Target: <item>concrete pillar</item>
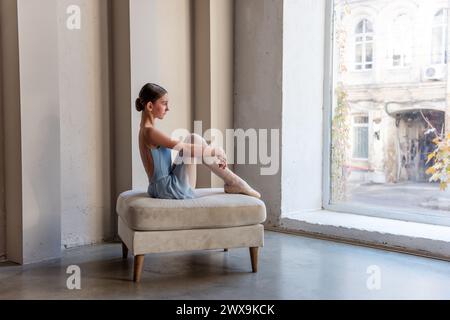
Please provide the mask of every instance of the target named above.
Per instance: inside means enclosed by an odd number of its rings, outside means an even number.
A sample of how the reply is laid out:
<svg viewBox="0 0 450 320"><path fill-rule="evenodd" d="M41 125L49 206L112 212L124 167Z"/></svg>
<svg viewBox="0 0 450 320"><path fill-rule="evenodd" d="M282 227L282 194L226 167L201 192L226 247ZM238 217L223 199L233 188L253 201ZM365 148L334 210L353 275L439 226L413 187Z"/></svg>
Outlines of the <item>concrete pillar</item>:
<svg viewBox="0 0 450 320"><path fill-rule="evenodd" d="M110 40L111 92L111 132L112 136L111 155L111 195L111 212L114 216L111 226L113 234L117 234L117 215L115 211L116 199L121 192L132 189L132 149L131 142L132 136L131 131L133 109L129 106L132 99L131 89L130 38L130 5L129 0L111 0L109 8L110 26Z"/></svg>
<svg viewBox="0 0 450 320"><path fill-rule="evenodd" d="M257 130L262 129L279 129L281 138L283 91L282 93L283 69L283 1L257 0L235 0L235 13L234 44L235 48L234 81L235 86L234 93L234 127L246 130L252 128ZM277 225L280 219L281 211L281 166L275 175L261 175L261 164L251 165L247 164L243 165L235 164L236 172L245 179L261 193L267 207L267 225ZM280 142L277 149L277 155L282 156Z"/></svg>

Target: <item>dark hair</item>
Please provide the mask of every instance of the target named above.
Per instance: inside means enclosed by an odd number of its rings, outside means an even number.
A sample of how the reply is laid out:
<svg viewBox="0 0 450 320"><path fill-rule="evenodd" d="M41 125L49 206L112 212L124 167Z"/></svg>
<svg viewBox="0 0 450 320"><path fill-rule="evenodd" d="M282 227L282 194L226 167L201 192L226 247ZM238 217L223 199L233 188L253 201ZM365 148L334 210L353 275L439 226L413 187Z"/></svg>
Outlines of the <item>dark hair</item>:
<svg viewBox="0 0 450 320"><path fill-rule="evenodd" d="M166 94L167 94L167 91L159 85L151 83L148 83L144 85L140 91L139 96L136 100L135 105L136 105L136 109L140 112L144 110L147 103L150 102L154 103L159 99Z"/></svg>

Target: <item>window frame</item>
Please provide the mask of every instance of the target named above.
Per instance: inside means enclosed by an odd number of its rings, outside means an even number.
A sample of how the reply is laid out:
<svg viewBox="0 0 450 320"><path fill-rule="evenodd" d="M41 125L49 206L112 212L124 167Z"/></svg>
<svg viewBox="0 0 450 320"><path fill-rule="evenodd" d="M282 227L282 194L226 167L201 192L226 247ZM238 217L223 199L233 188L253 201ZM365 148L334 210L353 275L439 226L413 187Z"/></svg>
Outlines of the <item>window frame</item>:
<svg viewBox="0 0 450 320"><path fill-rule="evenodd" d="M390 219L403 221L414 222L446 226L450 226L450 214L444 214L440 212L426 211L403 210L400 208L392 208L367 205L363 207L349 203L341 204L330 204L331 194L331 129L335 82L334 73L334 41L336 40L334 36L334 0L326 0L325 7L326 11L325 16L324 57L323 104L323 139L322 154L323 158L322 179L322 207L324 210Z"/></svg>

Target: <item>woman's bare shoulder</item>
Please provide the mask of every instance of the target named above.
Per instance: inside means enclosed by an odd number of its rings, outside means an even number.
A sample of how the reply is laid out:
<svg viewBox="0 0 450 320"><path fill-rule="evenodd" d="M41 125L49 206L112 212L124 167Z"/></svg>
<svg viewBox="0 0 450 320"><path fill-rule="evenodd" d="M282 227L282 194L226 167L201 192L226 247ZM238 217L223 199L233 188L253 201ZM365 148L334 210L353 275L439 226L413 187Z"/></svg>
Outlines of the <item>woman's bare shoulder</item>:
<svg viewBox="0 0 450 320"><path fill-rule="evenodd" d="M143 134L144 139L148 145L158 146L162 146L171 149L173 149L180 141L172 138L154 127L141 127Z"/></svg>
<svg viewBox="0 0 450 320"><path fill-rule="evenodd" d="M152 149L158 147L152 140L152 131L157 130L156 128L147 126L148 127L140 127L140 136L142 139L142 141L147 148L151 148Z"/></svg>

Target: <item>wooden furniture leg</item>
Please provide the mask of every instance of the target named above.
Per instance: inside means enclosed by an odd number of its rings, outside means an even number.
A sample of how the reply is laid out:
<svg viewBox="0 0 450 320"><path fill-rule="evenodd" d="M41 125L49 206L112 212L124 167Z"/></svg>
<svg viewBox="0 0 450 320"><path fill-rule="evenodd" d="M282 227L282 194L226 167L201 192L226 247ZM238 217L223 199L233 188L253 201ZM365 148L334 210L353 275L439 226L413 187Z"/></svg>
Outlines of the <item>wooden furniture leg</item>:
<svg viewBox="0 0 450 320"><path fill-rule="evenodd" d="M256 273L258 268L258 247L250 247L250 253L252 268L252 272Z"/></svg>
<svg viewBox="0 0 450 320"><path fill-rule="evenodd" d="M133 278L134 282L140 282L142 271L144 263L144 255L136 255L134 258L134 274Z"/></svg>

